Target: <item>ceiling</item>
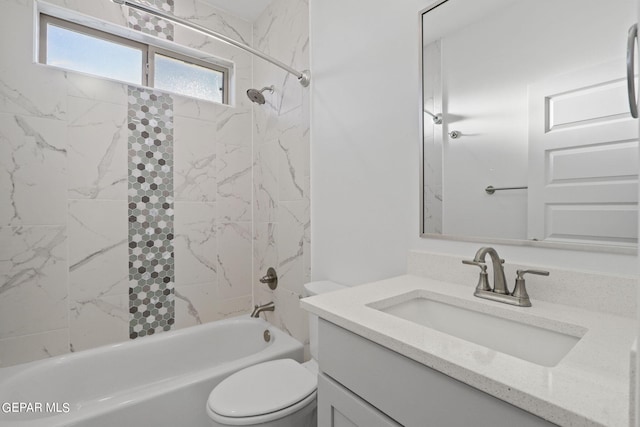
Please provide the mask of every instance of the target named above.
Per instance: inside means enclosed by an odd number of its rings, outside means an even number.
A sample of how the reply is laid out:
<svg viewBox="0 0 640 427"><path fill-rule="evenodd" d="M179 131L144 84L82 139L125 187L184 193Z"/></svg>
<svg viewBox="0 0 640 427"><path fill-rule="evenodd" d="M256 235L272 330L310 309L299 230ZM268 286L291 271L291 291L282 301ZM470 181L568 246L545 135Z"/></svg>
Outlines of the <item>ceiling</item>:
<svg viewBox="0 0 640 427"><path fill-rule="evenodd" d="M201 0L203 2L220 9L227 11L233 15L253 23L265 9L270 4L272 0Z"/></svg>

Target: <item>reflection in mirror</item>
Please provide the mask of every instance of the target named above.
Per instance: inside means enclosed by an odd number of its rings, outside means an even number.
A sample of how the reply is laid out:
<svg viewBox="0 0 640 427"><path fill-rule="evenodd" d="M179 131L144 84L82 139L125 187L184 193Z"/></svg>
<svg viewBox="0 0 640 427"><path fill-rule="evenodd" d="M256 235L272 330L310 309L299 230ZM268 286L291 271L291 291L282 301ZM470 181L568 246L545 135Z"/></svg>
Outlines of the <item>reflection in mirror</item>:
<svg viewBox="0 0 640 427"><path fill-rule="evenodd" d="M625 60L628 28L634 23L635 5L633 0L485 0L446 0L423 14L423 203L422 230L425 235L504 241L540 241L605 250L635 247L637 242L638 162L638 121L631 118L627 97Z"/></svg>

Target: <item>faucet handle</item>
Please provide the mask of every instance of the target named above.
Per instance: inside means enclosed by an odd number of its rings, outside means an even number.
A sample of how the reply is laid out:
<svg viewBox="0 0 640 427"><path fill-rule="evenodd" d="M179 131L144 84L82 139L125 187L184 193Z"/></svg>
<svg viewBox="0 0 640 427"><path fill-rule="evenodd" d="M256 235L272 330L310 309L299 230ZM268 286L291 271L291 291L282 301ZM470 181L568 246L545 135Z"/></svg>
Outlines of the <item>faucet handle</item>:
<svg viewBox="0 0 640 427"><path fill-rule="evenodd" d="M278 280L277 274L275 269L273 267L269 267L266 275L259 279L260 283L267 284L271 290L275 290L277 288Z"/></svg>
<svg viewBox="0 0 640 427"><path fill-rule="evenodd" d="M524 274L533 274L537 275L548 276L550 275L549 271L537 270L533 269L529 269L527 270L517 270L516 272L517 276L516 280L520 279L524 280Z"/></svg>
<svg viewBox="0 0 640 427"><path fill-rule="evenodd" d="M517 270L516 273L517 275L513 292L511 295L521 300L521 306L531 306L530 298L526 290L525 283L524 274L532 274L544 276L549 276L550 273L547 271L530 269L528 270Z"/></svg>
<svg viewBox="0 0 640 427"><path fill-rule="evenodd" d="M468 265L473 265L479 267L481 270L477 286L476 287L476 291L480 290L483 291L491 291L488 280L487 265L483 262L474 261L470 260L463 260L462 263Z"/></svg>
<svg viewBox="0 0 640 427"><path fill-rule="evenodd" d="M480 267L482 271L486 271L487 267L485 263L471 260L462 260L462 263L468 265L472 265Z"/></svg>

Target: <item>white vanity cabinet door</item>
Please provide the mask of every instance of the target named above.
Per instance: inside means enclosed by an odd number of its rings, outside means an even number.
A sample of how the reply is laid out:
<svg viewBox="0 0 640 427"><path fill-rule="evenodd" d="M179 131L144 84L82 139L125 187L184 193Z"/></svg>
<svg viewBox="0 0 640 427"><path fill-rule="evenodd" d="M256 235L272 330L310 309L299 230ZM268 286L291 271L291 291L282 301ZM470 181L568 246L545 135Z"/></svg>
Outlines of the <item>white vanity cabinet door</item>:
<svg viewBox="0 0 640 427"><path fill-rule="evenodd" d="M400 425L392 420L384 414L326 376L321 374L318 378L318 427L400 427Z"/></svg>

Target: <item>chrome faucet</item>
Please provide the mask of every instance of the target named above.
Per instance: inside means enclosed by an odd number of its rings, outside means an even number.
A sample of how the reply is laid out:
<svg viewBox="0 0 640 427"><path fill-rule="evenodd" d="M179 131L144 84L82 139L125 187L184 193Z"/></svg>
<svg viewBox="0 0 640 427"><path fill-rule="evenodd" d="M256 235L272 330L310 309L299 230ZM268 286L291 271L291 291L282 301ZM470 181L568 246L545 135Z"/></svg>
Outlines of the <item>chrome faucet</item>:
<svg viewBox="0 0 640 427"><path fill-rule="evenodd" d="M263 312L269 311L273 312L275 310L275 306L274 302L270 302L262 305L255 305L253 311L250 316L253 318L258 318L260 313Z"/></svg>
<svg viewBox="0 0 640 427"><path fill-rule="evenodd" d="M507 288L503 265L504 260L499 257L496 250L490 247L482 247L477 252L473 261L463 260L462 264L475 265L481 269L478 283L474 292L474 296L509 304L524 307L531 307L531 302L529 296L526 290L524 275L528 273L532 274L548 276L550 272L539 270L517 270L517 276L513 292L511 294ZM494 275L494 279L493 290L490 285L488 279L487 267L485 263L485 258L488 253L491 257Z"/></svg>

